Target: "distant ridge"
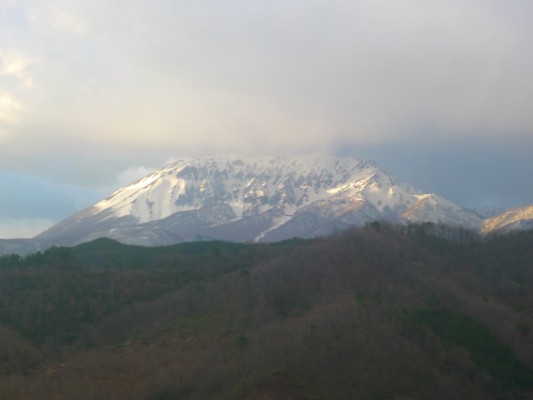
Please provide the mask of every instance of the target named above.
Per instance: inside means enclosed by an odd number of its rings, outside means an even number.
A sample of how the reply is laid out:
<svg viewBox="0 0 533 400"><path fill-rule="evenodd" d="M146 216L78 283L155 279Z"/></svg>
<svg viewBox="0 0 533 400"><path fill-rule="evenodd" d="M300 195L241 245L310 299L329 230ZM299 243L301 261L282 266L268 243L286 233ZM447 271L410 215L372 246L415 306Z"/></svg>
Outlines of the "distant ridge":
<svg viewBox="0 0 533 400"><path fill-rule="evenodd" d="M508 210L500 214L485 220L482 227L482 232L487 233L496 231L499 232L508 232L514 230L533 229L533 205L530 206L515 208Z"/></svg>

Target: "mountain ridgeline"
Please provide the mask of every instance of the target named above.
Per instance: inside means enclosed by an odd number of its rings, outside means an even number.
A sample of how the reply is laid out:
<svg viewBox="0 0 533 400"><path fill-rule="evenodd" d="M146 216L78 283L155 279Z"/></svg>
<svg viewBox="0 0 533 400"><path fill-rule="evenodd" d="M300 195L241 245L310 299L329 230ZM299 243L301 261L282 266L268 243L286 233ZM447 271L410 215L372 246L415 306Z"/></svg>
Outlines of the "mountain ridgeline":
<svg viewBox="0 0 533 400"><path fill-rule="evenodd" d="M353 227L359 227L376 220L402 224L428 222L474 230L483 234L533 228L533 206L510 210L498 215L491 213L485 217L434 194L429 194L396 179L370 161L313 154L304 156L284 157L243 157L235 155L218 155L177 161L118 190L109 197L78 213L31 239L0 240L0 254L26 254L53 246L72 246L104 236L128 244L156 246L203 240L220 240L236 242L273 242L297 237L302 238L321 237Z"/></svg>
<svg viewBox="0 0 533 400"><path fill-rule="evenodd" d="M324 238L290 240L274 243L232 243L217 241L192 242L162 247L144 247L121 244L109 239L100 239L73 247L55 247L23 257L14 255L0 257L0 397L12 400L54 399L205 400L286 399L356 400L361 399L530 399L533 395L533 231L522 231L484 238L464 230L431 224L393 225L378 222Z"/></svg>
<svg viewBox="0 0 533 400"><path fill-rule="evenodd" d="M384 220L396 223L431 222L477 230L482 229L484 220L477 214L434 194L428 194L387 174L372 162L348 157L342 158L314 154L305 156L285 157L244 157L233 155L224 155L177 161L117 191L106 199L88 208L37 236L36 239L47 245L74 245L101 237L108 237L124 243L155 246L200 240L220 240L240 242L272 242L297 237L302 238L319 237L376 220ZM501 224L495 223L486 227L497 229Z"/></svg>

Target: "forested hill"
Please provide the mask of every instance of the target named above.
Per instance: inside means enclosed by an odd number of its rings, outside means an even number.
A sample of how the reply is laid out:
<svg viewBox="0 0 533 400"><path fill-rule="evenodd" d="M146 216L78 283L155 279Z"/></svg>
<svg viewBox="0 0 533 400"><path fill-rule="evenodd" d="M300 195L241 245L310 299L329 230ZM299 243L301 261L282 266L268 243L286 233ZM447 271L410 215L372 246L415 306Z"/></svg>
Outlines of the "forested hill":
<svg viewBox="0 0 533 400"><path fill-rule="evenodd" d="M71 248L54 248L24 257L14 255L0 257L0 398L12 399L236 399L506 399L533 398L533 231L481 238L464 231L426 225L398 227L378 223L323 239L285 241L273 244L240 244L220 242L197 242L157 248L126 246L105 238Z"/></svg>

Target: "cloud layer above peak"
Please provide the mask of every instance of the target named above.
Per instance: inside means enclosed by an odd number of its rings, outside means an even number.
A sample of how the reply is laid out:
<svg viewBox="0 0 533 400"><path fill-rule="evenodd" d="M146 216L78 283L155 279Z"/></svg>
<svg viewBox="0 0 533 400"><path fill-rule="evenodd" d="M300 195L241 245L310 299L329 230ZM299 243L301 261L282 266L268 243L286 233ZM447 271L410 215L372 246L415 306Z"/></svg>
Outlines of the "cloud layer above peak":
<svg viewBox="0 0 533 400"><path fill-rule="evenodd" d="M32 90L18 94L18 101L26 112L19 122L26 127L36 123L62 134L91 136L94 141L104 138L117 147L127 140L133 147L173 143L192 148L208 142L214 147L255 146L258 139L268 146L297 146L303 137L318 146L332 134L358 140L383 140L429 124L453 134L478 134L486 130L520 131L533 129L533 117L527 108L533 92L533 56L530 45L532 4L522 1L461 1L431 2L382 0L364 1L212 1L190 2L159 1L154 4L136 0L125 2L96 1L91 2L51 1L12 1L2 7L2 49L3 71L12 67L12 76L25 83L34 82ZM41 60L29 73L29 61L8 62L11 50L29 60Z"/></svg>

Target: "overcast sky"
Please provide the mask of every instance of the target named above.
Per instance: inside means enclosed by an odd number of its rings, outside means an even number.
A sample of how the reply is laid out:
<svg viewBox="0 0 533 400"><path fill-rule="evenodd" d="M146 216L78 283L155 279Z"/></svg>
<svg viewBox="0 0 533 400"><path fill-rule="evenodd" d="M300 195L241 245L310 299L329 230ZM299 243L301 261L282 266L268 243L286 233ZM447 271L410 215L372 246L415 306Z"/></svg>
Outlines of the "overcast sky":
<svg viewBox="0 0 533 400"><path fill-rule="evenodd" d="M30 236L110 194L113 190L177 157L229 152L247 155L268 155L319 152L372 159L396 177L468 207L493 206L507 208L533 203L533 2L526 0L207 0L0 0L0 237Z"/></svg>

